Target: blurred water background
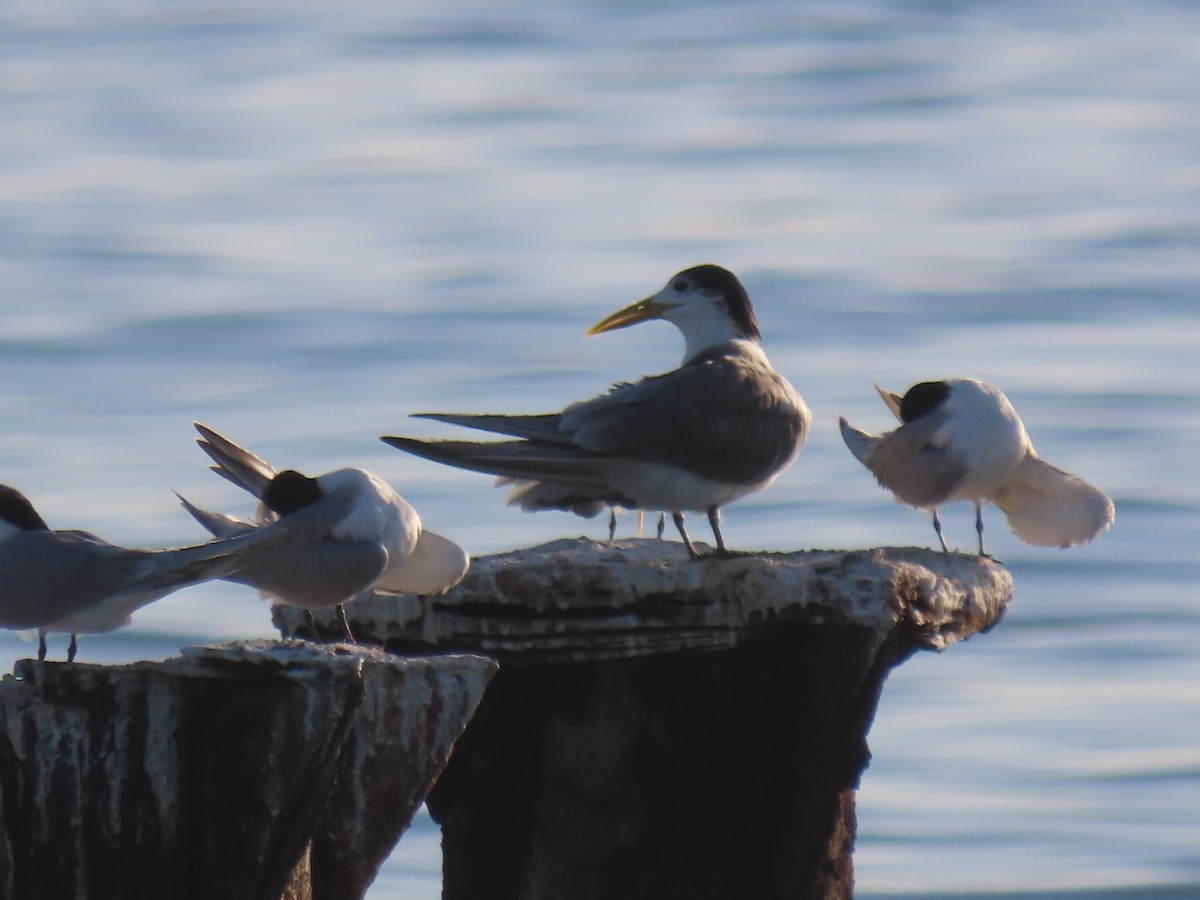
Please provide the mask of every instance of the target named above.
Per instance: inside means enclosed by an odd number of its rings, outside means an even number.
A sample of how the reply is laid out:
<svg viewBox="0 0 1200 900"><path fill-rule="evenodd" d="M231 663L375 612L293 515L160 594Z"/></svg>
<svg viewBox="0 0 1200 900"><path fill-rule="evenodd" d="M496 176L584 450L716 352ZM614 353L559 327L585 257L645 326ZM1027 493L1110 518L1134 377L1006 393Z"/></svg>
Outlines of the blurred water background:
<svg viewBox="0 0 1200 900"><path fill-rule="evenodd" d="M544 412L678 362L683 342L665 323L586 340L582 332L602 315L658 289L675 270L709 260L734 269L752 292L772 361L808 399L816 424L799 461L767 491L725 510L725 538L736 549L932 544L928 517L894 504L840 443L837 415L876 431L891 424L873 390L949 375L979 376L1008 392L1043 456L1107 489L1118 505L1116 526L1089 546L1060 552L1024 546L989 512L989 549L1014 572L1017 596L994 633L908 662L890 678L870 740L875 757L859 792L858 887L862 898L1085 890L1091 898L1200 896L1200 486L1200 6L1184 2L659 2L216 2L8 0L0 11L0 480L24 490L53 527L87 528L127 545L168 546L203 538L170 491L230 512L249 512L245 496L207 472L189 423L202 419L280 466L317 472L357 464L390 479L437 529L478 555L606 529L603 521L508 510L486 477L438 467L385 447L380 433L445 434L450 430L405 417L421 410ZM238 586L211 584L179 593L138 613L130 629L81 639L82 662L167 658L186 644L273 635L267 606ZM371 900L431 900L439 895L438 829L422 814L371 889ZM974 547L971 509L964 505L943 515L951 544ZM35 649L27 638L0 631L0 671Z"/></svg>

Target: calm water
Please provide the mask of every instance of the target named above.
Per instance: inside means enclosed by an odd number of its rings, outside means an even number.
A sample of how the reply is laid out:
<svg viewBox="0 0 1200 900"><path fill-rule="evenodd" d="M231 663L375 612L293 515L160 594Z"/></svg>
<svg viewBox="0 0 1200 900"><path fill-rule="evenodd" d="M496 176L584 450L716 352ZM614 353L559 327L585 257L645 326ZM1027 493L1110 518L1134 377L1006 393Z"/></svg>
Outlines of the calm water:
<svg viewBox="0 0 1200 900"><path fill-rule="evenodd" d="M207 473L189 422L203 419L276 463L317 472L354 463L396 483L432 526L480 554L582 533L602 535L603 522L509 511L485 478L405 457L375 440L380 433L446 433L405 416L423 410L543 412L677 362L682 342L666 324L587 340L585 327L697 261L717 261L739 272L755 299L771 359L807 397L817 424L798 462L769 490L725 511L731 547L783 549L932 543L927 518L892 503L840 444L838 414L870 429L890 426L871 384L898 388L939 375L974 375L1004 388L1045 457L1105 487L1119 507L1115 528L1087 547L1061 552L1025 547L989 515L990 549L1014 571L1018 594L1001 628L941 655L923 654L892 675L871 738L874 759L859 792L858 882L861 896L1027 892L1046 898L1077 888L1094 897L1200 896L1200 493L1196 475L1200 407L1200 6L1162 2L686 3L349 3L299 9L292 3L8 0L0 17L0 480L22 488L54 526L90 528L119 543L164 546L203 537L169 492L232 511L248 510L242 495ZM186 590L140 612L132 629L82 640L80 659L112 662L171 656L187 643L272 635L267 607L234 585ZM425 817L403 839L369 896L374 900L438 897L438 831ZM972 547L971 509L953 508L943 517L952 543ZM18 635L0 632L0 671L34 649Z"/></svg>

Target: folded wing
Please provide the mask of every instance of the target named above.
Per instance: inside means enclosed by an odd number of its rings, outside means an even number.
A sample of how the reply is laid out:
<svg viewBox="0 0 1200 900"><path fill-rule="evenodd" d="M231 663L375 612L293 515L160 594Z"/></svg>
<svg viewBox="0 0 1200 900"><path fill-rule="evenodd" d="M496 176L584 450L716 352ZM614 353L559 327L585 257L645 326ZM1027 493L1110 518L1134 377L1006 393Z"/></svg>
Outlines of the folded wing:
<svg viewBox="0 0 1200 900"><path fill-rule="evenodd" d="M266 525L256 526L236 518L202 510L180 496L185 509L211 533L219 535L251 532L271 537L247 548L237 568L220 576L226 580L249 585L268 595L299 606L317 608L345 601L372 587L387 565L388 553L378 542L344 540L331 537L330 532L352 509L352 499L344 497L330 497L317 504L300 509Z"/></svg>
<svg viewBox="0 0 1200 900"><path fill-rule="evenodd" d="M925 416L880 436L873 436L852 427L842 417L840 424L843 437L850 450L875 476L880 485L892 491L898 499L918 508L933 508L946 501L963 482L968 472L965 462L956 457L935 440L942 423L939 416Z"/></svg>
<svg viewBox="0 0 1200 900"><path fill-rule="evenodd" d="M608 482L609 461L624 459L674 466L691 474L726 484L753 484L767 479L793 459L805 439L809 420L808 410L788 383L763 362L726 347L700 356L672 373L614 386L607 394L568 407L560 414L523 416L424 414L426 418L511 436L519 440L486 443L383 437L384 442L428 459L521 482L547 483L520 495L523 508L570 508L594 515L605 503L636 507L638 499L624 496Z"/></svg>
<svg viewBox="0 0 1200 900"><path fill-rule="evenodd" d="M594 452L675 466L695 475L731 485L760 482L792 461L806 437L809 419L808 410L788 382L760 360L719 348L694 359L674 372L615 387L607 394L569 407L562 413L562 428L571 435L575 445Z"/></svg>

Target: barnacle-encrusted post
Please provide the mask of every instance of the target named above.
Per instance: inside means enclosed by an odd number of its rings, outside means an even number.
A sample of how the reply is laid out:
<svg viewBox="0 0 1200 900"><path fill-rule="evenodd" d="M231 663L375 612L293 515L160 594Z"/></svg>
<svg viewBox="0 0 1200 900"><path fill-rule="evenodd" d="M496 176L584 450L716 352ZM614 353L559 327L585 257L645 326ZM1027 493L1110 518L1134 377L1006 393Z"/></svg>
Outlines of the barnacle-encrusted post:
<svg viewBox="0 0 1200 900"><path fill-rule="evenodd" d="M744 554L690 561L680 544L649 540L599 544L579 539L477 559L463 584L442 599L363 600L348 606L355 635L399 647L423 645L485 653L501 666L427 802L443 829L444 898L573 898L835 898L851 896L855 789L869 758L865 739L888 671L918 649L938 649L990 627L999 619L1012 592L1010 574L990 559L914 549ZM296 611L277 608L284 628Z"/></svg>

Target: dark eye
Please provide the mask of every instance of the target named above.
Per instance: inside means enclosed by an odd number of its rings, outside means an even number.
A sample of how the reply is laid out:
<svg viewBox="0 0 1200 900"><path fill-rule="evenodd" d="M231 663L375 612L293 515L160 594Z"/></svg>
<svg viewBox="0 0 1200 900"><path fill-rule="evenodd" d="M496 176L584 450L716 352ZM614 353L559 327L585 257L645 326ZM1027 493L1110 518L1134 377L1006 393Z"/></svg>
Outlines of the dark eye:
<svg viewBox="0 0 1200 900"><path fill-rule="evenodd" d="M681 293L687 290L688 286L687 282L683 279L679 279L674 282L673 287L674 290Z"/></svg>

